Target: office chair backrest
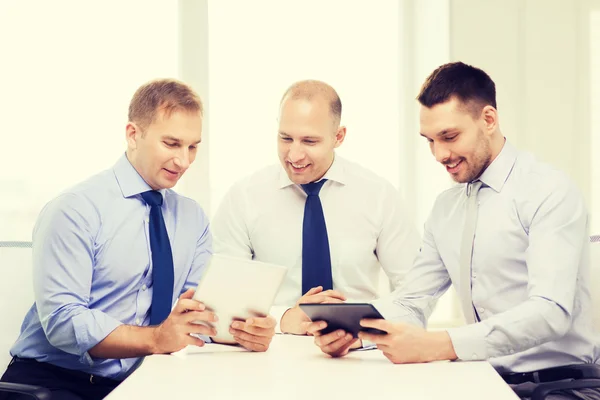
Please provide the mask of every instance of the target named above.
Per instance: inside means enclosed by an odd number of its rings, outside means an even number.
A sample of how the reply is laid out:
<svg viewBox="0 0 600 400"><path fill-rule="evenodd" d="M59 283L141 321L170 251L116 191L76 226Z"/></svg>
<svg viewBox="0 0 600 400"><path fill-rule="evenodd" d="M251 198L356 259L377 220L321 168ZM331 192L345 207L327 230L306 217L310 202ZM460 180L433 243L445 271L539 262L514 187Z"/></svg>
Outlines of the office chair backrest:
<svg viewBox="0 0 600 400"><path fill-rule="evenodd" d="M590 237L590 250L589 248L591 278L590 281L590 287L593 309L593 321L596 332L600 332L600 235L594 235Z"/></svg>
<svg viewBox="0 0 600 400"><path fill-rule="evenodd" d="M12 242L0 241L0 294L3 298L0 302L0 314L1 318L0 331L0 375L3 373L11 358L9 351L17 338L25 315L34 302L32 275L32 255L31 242Z"/></svg>

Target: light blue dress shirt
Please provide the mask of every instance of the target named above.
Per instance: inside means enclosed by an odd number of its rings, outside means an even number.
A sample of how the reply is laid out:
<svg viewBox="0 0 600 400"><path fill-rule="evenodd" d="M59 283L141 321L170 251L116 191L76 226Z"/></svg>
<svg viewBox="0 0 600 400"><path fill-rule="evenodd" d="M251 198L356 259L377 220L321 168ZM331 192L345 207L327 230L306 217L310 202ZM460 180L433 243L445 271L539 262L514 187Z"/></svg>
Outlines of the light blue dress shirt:
<svg viewBox="0 0 600 400"><path fill-rule="evenodd" d="M123 154L113 168L94 176L60 195L45 206L40 214L33 232L33 268L35 303L26 315L19 338L10 351L13 356L31 358L59 366L113 379L124 379L140 359L96 359L87 352L122 324L144 326L149 324L149 310L152 299L152 266L148 227L150 207L145 204L140 194L151 189ZM161 190L164 197L162 209L174 259L174 303L182 292L197 285L211 252L212 241L207 217L197 203L170 190Z"/></svg>
<svg viewBox="0 0 600 400"><path fill-rule="evenodd" d="M593 363L598 359L599 339L593 331L589 279L587 212L582 196L571 180L564 174L537 160L530 154L518 151L507 141L501 152L479 179L484 182L478 196L479 212L473 249L471 279L472 295L465 303L473 303L480 322L447 330L458 358L464 360L488 360L500 372L525 372L574 363ZM465 222L466 184L451 188L439 195L425 226L421 250L403 285L389 297L375 302L386 318L406 321L424 326L438 299L452 283L461 294L460 251L463 226Z"/></svg>

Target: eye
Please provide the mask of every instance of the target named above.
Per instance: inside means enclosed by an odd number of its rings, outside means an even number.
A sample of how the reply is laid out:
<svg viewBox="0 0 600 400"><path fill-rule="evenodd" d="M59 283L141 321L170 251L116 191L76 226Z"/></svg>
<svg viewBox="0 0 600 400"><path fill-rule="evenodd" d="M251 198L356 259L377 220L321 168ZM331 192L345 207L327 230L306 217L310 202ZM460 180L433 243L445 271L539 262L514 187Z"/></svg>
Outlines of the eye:
<svg viewBox="0 0 600 400"><path fill-rule="evenodd" d="M196 145L193 145L189 146L189 149L192 150L196 150L197 148L197 146Z"/></svg>
<svg viewBox="0 0 600 400"><path fill-rule="evenodd" d="M289 137L280 137L280 139L286 142L290 142L293 140Z"/></svg>
<svg viewBox="0 0 600 400"><path fill-rule="evenodd" d="M452 141L459 135L457 134L450 136L446 136L445 139L447 141Z"/></svg>
<svg viewBox="0 0 600 400"><path fill-rule="evenodd" d="M179 144L175 142L165 142L167 141L163 142L166 146L171 147L171 148L178 147Z"/></svg>
<svg viewBox="0 0 600 400"><path fill-rule="evenodd" d="M304 141L306 144L313 145L317 143L317 142L313 140L306 140Z"/></svg>

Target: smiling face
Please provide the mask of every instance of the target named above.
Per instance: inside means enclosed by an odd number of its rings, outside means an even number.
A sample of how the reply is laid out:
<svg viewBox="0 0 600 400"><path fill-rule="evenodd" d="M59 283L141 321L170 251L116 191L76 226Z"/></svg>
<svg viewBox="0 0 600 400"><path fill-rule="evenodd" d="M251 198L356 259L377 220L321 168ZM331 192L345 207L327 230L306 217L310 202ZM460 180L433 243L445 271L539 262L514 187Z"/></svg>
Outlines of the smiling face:
<svg viewBox="0 0 600 400"><path fill-rule="evenodd" d="M197 147L201 141L202 125L202 117L200 112L176 111L167 116L161 115L144 130L142 131L137 123L129 122L126 128L126 135L128 144L127 157L136 170L152 189L157 190L173 187L189 167L196 157Z"/></svg>
<svg viewBox="0 0 600 400"><path fill-rule="evenodd" d="M494 139L497 126L496 119L496 110L490 106L486 106L479 112L474 112L471 108L466 106L453 96L447 101L430 107L421 106L420 115L420 134L428 140L432 154L435 156L436 160L445 166L452 179L460 183L470 182L478 178L490 164L499 152L502 146L498 147L498 141Z"/></svg>
<svg viewBox="0 0 600 400"><path fill-rule="evenodd" d="M285 99L281 104L279 120L278 145L278 152L280 161L290 180L298 185L316 181L323 177L334 161L334 149L341 145L345 137L346 129L339 126L339 120L333 117L330 111L329 101L318 96L309 100L304 98L295 99L291 98Z"/></svg>

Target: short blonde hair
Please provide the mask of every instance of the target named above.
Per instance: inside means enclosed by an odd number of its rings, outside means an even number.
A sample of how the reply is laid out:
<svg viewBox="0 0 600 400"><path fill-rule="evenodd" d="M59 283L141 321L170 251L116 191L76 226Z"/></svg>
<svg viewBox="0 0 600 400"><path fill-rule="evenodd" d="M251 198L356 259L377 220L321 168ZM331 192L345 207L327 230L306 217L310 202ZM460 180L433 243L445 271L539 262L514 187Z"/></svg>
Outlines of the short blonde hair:
<svg viewBox="0 0 600 400"><path fill-rule="evenodd" d="M137 89L130 103L128 117L130 122L133 122L139 125L141 129L145 129L155 121L159 117L169 117L173 112L180 111L191 113L199 113L203 116L203 106L200 98L191 87L182 82L172 79L158 79L146 83Z"/></svg>

